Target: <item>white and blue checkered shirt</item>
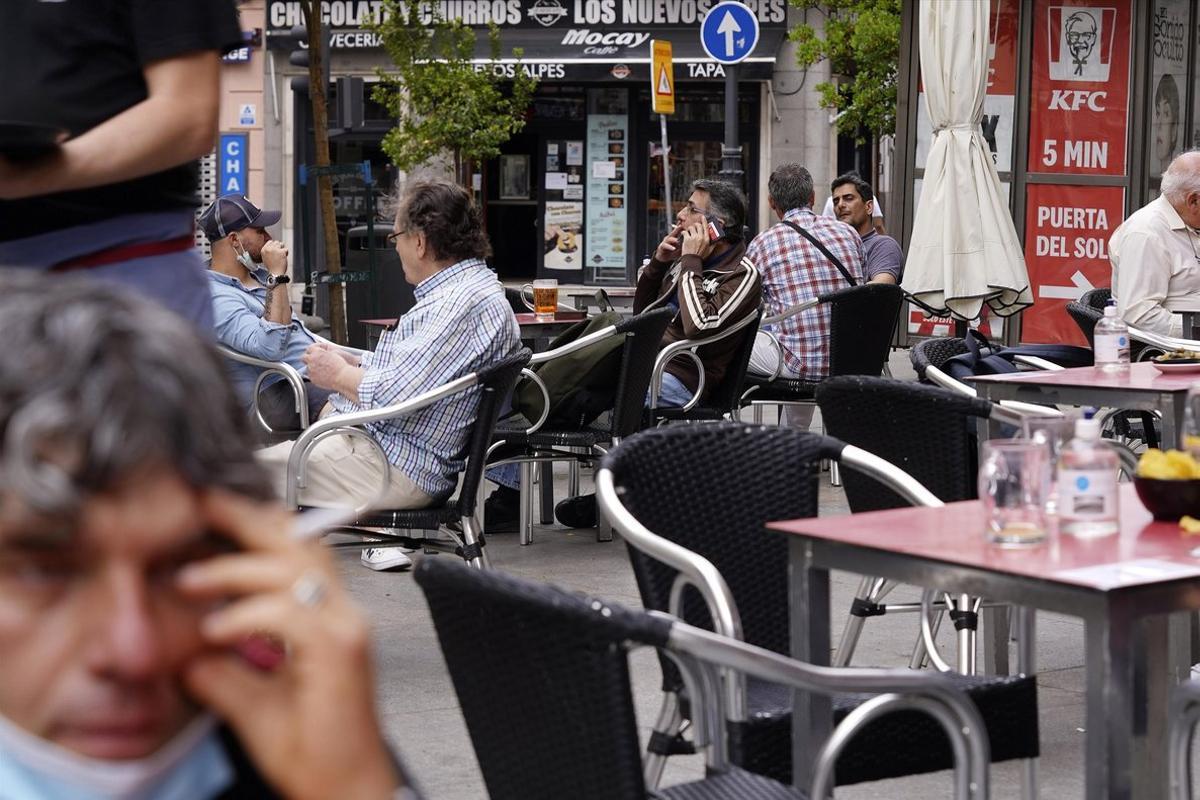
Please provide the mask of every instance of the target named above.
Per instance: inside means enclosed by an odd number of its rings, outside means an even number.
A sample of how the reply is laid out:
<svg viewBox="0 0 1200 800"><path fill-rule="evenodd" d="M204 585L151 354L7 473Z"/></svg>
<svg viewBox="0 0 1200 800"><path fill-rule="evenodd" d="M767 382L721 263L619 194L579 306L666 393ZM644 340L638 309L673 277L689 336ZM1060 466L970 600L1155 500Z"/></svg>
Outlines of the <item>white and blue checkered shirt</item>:
<svg viewBox="0 0 1200 800"><path fill-rule="evenodd" d="M375 352L362 356L363 376L358 389L358 405L338 394L330 399L339 414L396 404L482 368L512 354L520 345L519 328L500 282L482 260L467 259L438 272L414 287L415 305L401 317L397 330L384 333ZM381 445L390 462L430 496L442 497L453 491L464 462L459 456L467 443L477 413L480 391L477 387L439 401L426 408L406 416L369 424L365 426Z"/></svg>

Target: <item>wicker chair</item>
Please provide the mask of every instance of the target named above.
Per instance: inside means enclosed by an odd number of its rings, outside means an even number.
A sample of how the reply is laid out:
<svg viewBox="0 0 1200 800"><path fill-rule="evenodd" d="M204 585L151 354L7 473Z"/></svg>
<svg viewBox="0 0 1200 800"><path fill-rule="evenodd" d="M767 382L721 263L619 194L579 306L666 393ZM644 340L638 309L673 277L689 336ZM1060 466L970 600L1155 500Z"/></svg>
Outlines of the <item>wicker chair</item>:
<svg viewBox="0 0 1200 800"><path fill-rule="evenodd" d="M647 413L647 425L679 421L713 421L736 418L747 377L747 371L761 318L761 311L752 316L748 315L717 334L700 339L676 341L662 349L655 364L652 380L651 407ZM665 365L675 358L691 358L696 363L700 378L699 392L683 408L659 407L656 403ZM742 337L729 362L727 371L719 384L713 387L706 395L704 391L706 378L703 362L699 355L704 348L724 339L738 336Z"/></svg>
<svg viewBox="0 0 1200 800"><path fill-rule="evenodd" d="M803 311L810 311L819 306L828 306L830 317L829 352L829 376L853 374L880 375L887 363L893 333L903 299L903 291L897 285L867 283L829 293L765 319L764 325L774 324ZM794 405L814 403L815 391L820 382L779 377L778 372L773 376L750 375L747 381L749 386L742 402L754 408L756 422L761 420L761 408L766 405ZM782 347L775 339L780 355L782 365Z"/></svg>
<svg viewBox="0 0 1200 800"><path fill-rule="evenodd" d="M723 424L647 430L625 441L605 459L596 481L601 506L630 545L630 555L644 607L676 613L687 621L780 653L789 652L787 540L762 530L766 522L817 515L817 481L820 459L838 460L856 469L879 460L832 439L784 428ZM944 769L951 762L939 733L916 720L896 719L866 728L848 747L837 764L837 781L842 784ZM952 679L972 696L985 719L994 760L1036 757L1038 750L1036 682L1032 677L981 677L953 675ZM747 688L748 715L734 731L733 763L784 782L791 782L791 695L751 680ZM670 664L664 663L664 703L651 740L648 773L653 786L667 754L680 751L679 732L687 704L682 681ZM911 498L938 505L938 501L908 476L892 483ZM845 718L863 698L847 696L834 699L835 720ZM682 577L692 585L678 595L677 579Z"/></svg>
<svg viewBox="0 0 1200 800"><path fill-rule="evenodd" d="M942 368L946 361L956 356L967 353L968 349L964 339L960 337L942 337L923 340L913 347L910 353L910 360L920 382L929 384L933 382L927 375L928 367Z"/></svg>
<svg viewBox="0 0 1200 800"><path fill-rule="evenodd" d="M646 395L661 339L674 313L668 309L658 309L625 319L608 329L590 334L587 339L594 342L605 336L624 336L612 411L600 417L601 423L566 428L545 426L545 416L531 425L524 419L502 421L497 427L489 454L498 454L491 464L517 463L521 465L521 502L519 520L520 543L526 545L532 543L533 465L568 460L573 462L590 461L604 454L612 444L641 428ZM532 356L531 363L542 364L583 347L585 340L579 339L563 347ZM611 540L611 530L602 525L596 533L601 541ZM573 496L578 493L577 477L568 491ZM526 371L527 378L537 381L536 373Z"/></svg>
<svg viewBox="0 0 1200 800"><path fill-rule="evenodd" d="M364 439L375 449L379 458L387 460L381 447L361 426L367 423L406 415L459 392L478 389L481 394L476 417L462 455L466 463L457 498L436 498L431 506L419 509L365 511L342 532L353 533L375 541L335 545L355 547L400 545L453 552L475 567L487 567L485 544L476 510L488 450L500 411L530 357L530 351L523 348L516 353L488 367L396 405L325 418L310 425L293 445L288 467L287 506L296 507L304 466L313 448L323 437L338 434L348 434ZM360 528L418 531L437 531L450 523L458 523L461 533L445 528L450 541L406 534L354 530Z"/></svg>
<svg viewBox="0 0 1200 800"><path fill-rule="evenodd" d="M969 755L956 771L956 798L987 797L988 788L987 746L976 709L944 676L906 671L862 670L830 677L800 662L697 629L668 616L628 610L614 604L494 572L481 573L435 559L425 559L415 568L415 578L425 594L491 800L794 800L828 796L838 747L828 744L894 707L939 726ZM838 729L814 759L815 780L809 795L728 763L727 707L721 672L732 670L784 684L779 691L800 688L827 694L840 691L904 693L870 699L862 707L871 713ZM635 646L653 646L668 654L691 679L699 722L698 733L708 744L706 778L647 793L629 677L628 651ZM920 712L933 712L938 722Z"/></svg>

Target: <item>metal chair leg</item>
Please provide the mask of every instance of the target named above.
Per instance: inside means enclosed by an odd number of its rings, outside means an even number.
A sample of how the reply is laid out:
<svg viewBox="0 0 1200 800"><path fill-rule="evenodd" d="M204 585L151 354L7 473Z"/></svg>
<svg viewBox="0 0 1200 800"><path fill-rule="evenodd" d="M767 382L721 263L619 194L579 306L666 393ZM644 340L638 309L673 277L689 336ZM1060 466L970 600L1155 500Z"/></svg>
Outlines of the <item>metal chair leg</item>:
<svg viewBox="0 0 1200 800"><path fill-rule="evenodd" d="M838 487L842 486L842 481L840 475L840 464L835 460L831 460L830 465L830 480L831 486Z"/></svg>
<svg viewBox="0 0 1200 800"><path fill-rule="evenodd" d="M461 520L464 545L470 546L483 541L481 524L472 517L465 517ZM479 555L473 558L467 559L467 564L477 569L490 569L491 565L485 547L480 547Z"/></svg>
<svg viewBox="0 0 1200 800"><path fill-rule="evenodd" d="M571 460L568 464L567 493L567 498L579 496L580 463L576 460Z"/></svg>
<svg viewBox="0 0 1200 800"><path fill-rule="evenodd" d="M519 517L520 545L528 545L532 542L533 488L534 469L532 462L520 462L520 482Z"/></svg>
<svg viewBox="0 0 1200 800"><path fill-rule="evenodd" d="M927 666L928 656L924 640L919 634L908 666L912 669L923 669ZM944 615L944 609L938 608L934 616L931 625L932 635L935 639L940 628Z"/></svg>
<svg viewBox="0 0 1200 800"><path fill-rule="evenodd" d="M553 463L546 462L539 465L540 503L540 522L544 525L553 524L554 518Z"/></svg>
<svg viewBox="0 0 1200 800"><path fill-rule="evenodd" d="M652 741L645 758L644 769L644 781L647 791L654 792L660 783L668 755L652 751L654 740L667 741L673 740L682 729L683 721L678 695L673 692L665 692L658 716L651 733Z"/></svg>
<svg viewBox="0 0 1200 800"><path fill-rule="evenodd" d="M843 667L848 666L861 634L866 617L860 614L855 614L853 608L848 615L840 640L832 660L832 665L836 667ZM861 579L854 601L871 602L871 589L874 583L874 579L868 576Z"/></svg>

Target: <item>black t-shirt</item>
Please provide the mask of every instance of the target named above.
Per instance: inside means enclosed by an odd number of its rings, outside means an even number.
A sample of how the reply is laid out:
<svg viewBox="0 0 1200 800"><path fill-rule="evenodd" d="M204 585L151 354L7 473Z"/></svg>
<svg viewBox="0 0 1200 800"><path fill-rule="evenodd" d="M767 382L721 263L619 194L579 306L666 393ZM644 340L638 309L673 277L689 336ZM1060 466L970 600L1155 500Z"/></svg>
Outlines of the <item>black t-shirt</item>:
<svg viewBox="0 0 1200 800"><path fill-rule="evenodd" d="M0 30L0 120L51 124L67 129L74 138L147 98L147 89L142 72L146 64L197 51L227 52L241 45L241 34L232 0L4 0ZM131 213L195 207L198 167L193 163L111 186L14 201L0 201L0 242Z"/></svg>

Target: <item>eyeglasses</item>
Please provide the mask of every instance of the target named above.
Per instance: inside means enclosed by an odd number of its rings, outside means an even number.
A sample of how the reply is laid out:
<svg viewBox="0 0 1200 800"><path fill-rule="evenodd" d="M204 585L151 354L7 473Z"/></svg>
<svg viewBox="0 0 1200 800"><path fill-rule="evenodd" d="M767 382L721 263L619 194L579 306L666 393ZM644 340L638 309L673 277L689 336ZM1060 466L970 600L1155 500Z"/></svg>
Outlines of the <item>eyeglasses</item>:
<svg viewBox="0 0 1200 800"><path fill-rule="evenodd" d="M690 200L686 204L686 210L692 214L699 214L707 217L709 213L707 209L701 208L697 206Z"/></svg>
<svg viewBox="0 0 1200 800"><path fill-rule="evenodd" d="M406 230L402 230L398 231L394 231L386 235L386 239L389 244L395 244L396 240L407 232Z"/></svg>

